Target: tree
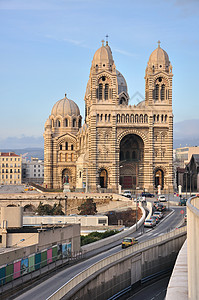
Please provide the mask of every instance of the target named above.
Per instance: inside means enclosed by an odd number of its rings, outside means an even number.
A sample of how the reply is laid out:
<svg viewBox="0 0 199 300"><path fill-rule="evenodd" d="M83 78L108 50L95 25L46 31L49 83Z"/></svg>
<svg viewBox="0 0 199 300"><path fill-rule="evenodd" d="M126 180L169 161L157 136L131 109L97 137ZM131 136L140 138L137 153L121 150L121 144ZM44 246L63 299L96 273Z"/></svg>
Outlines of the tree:
<svg viewBox="0 0 199 300"><path fill-rule="evenodd" d="M93 198L87 198L89 199L85 199L87 200L79 206L78 209L80 211L79 215L95 215L97 213L96 204L97 203L93 202Z"/></svg>
<svg viewBox="0 0 199 300"><path fill-rule="evenodd" d="M59 200L59 204L54 204L52 211L52 215L64 215L64 214L62 210L63 207L61 203L60 202Z"/></svg>
<svg viewBox="0 0 199 300"><path fill-rule="evenodd" d="M59 204L54 204L52 208L52 206L48 204L44 204L40 201L39 205L36 211L37 214L40 215L64 215L63 211L62 210L62 206L59 200Z"/></svg>

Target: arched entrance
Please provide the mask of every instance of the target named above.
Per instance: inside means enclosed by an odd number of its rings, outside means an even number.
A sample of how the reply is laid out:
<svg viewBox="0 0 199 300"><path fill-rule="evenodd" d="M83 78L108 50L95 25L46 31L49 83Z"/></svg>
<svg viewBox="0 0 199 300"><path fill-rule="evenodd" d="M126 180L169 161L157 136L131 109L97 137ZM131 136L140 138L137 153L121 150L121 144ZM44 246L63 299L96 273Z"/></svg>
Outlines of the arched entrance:
<svg viewBox="0 0 199 300"><path fill-rule="evenodd" d="M68 169L64 169L62 172L62 185L66 183L68 183L69 185L70 181L70 173Z"/></svg>
<svg viewBox="0 0 199 300"><path fill-rule="evenodd" d="M122 187L122 189L134 189L134 190L143 188L143 176L144 168L143 170L144 150L144 143L142 139L137 135L133 134L128 134L121 140L120 145L120 171L119 169L120 177L120 184Z"/></svg>
<svg viewBox="0 0 199 300"><path fill-rule="evenodd" d="M155 172L154 177L154 184L155 188L158 188L158 185L160 185L162 190L164 187L164 173L161 169L157 169Z"/></svg>
<svg viewBox="0 0 199 300"><path fill-rule="evenodd" d="M107 171L105 169L101 169L99 179L100 177L100 184L101 188L107 188L108 176Z"/></svg>

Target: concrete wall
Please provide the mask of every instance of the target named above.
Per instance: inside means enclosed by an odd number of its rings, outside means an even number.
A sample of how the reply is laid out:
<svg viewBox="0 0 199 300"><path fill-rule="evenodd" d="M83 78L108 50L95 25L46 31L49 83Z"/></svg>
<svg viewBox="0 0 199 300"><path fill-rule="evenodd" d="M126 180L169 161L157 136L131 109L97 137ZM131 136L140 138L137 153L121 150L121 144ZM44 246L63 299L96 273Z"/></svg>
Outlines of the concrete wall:
<svg viewBox="0 0 199 300"><path fill-rule="evenodd" d="M186 228L181 228L174 231L149 241L135 245L106 258L98 262L76 276L74 277L61 288L48 298L48 300L66 299L80 299L84 300L91 299L106 299L123 289L134 284L147 276L166 269L174 264L177 254L186 238Z"/></svg>
<svg viewBox="0 0 199 300"><path fill-rule="evenodd" d="M23 222L22 215L23 208L21 207L1 207L1 228L9 228L19 228L23 226ZM2 223L6 220L7 221L6 224L5 224Z"/></svg>
<svg viewBox="0 0 199 300"><path fill-rule="evenodd" d="M199 299L199 249L199 198L195 197L188 200L187 207L187 242L188 264L188 299L192 299L197 300Z"/></svg>

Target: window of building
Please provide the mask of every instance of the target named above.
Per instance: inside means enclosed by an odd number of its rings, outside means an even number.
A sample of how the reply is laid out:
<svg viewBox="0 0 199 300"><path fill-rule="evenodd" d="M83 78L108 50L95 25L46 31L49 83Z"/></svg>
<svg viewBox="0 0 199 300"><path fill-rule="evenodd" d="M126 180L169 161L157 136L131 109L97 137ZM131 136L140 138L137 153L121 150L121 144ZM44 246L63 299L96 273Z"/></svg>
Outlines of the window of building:
<svg viewBox="0 0 199 300"><path fill-rule="evenodd" d="M109 100L108 99L109 85L107 84L105 84L104 97L105 95L104 99L105 97L105 100Z"/></svg>
<svg viewBox="0 0 199 300"><path fill-rule="evenodd" d="M2 169L2 173L4 173L4 169Z"/></svg>
<svg viewBox="0 0 199 300"><path fill-rule="evenodd" d="M105 219L99 219L98 222L98 224L106 224L107 222L107 220Z"/></svg>
<svg viewBox="0 0 199 300"><path fill-rule="evenodd" d="M68 150L68 142L66 142L65 145L65 150Z"/></svg>
<svg viewBox="0 0 199 300"><path fill-rule="evenodd" d="M6 175L6 179L8 179L8 175Z"/></svg>
<svg viewBox="0 0 199 300"><path fill-rule="evenodd" d="M4 175L2 175L2 179L4 179Z"/></svg>
<svg viewBox="0 0 199 300"><path fill-rule="evenodd" d="M60 150L62 150L62 145L60 145Z"/></svg>
<svg viewBox="0 0 199 300"><path fill-rule="evenodd" d="M10 179L12 179L12 175L10 175Z"/></svg>
<svg viewBox="0 0 199 300"><path fill-rule="evenodd" d="M6 173L8 173L8 169L6 169Z"/></svg>
<svg viewBox="0 0 199 300"><path fill-rule="evenodd" d="M10 173L13 173L13 171L14 170L10 169Z"/></svg>
<svg viewBox="0 0 199 300"><path fill-rule="evenodd" d="M71 150L74 150L74 148L72 144L71 146Z"/></svg>
<svg viewBox="0 0 199 300"><path fill-rule="evenodd" d="M8 161L8 158L6 158L6 161Z"/></svg>
<svg viewBox="0 0 199 300"><path fill-rule="evenodd" d="M20 169L18 169L18 173L20 173Z"/></svg>
<svg viewBox="0 0 199 300"><path fill-rule="evenodd" d="M65 127L68 127L68 119L65 119Z"/></svg>
<svg viewBox="0 0 199 300"><path fill-rule="evenodd" d="M38 174L38 177L40 177L40 174Z"/></svg>
<svg viewBox="0 0 199 300"><path fill-rule="evenodd" d="M6 167L8 167L8 163L6 163Z"/></svg>
<svg viewBox="0 0 199 300"><path fill-rule="evenodd" d="M34 177L36 177L36 174L34 174Z"/></svg>
<svg viewBox="0 0 199 300"><path fill-rule="evenodd" d="M99 84L99 100L102 100L103 84Z"/></svg>
<svg viewBox="0 0 199 300"><path fill-rule="evenodd" d="M76 119L73 119L73 127L76 127Z"/></svg>

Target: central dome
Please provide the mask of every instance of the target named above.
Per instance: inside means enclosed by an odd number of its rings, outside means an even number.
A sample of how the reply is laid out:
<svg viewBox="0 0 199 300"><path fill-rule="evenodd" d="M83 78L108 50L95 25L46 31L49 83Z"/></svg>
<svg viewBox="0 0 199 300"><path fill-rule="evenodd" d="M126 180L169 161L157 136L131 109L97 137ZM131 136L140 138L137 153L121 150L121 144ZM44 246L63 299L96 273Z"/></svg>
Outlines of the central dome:
<svg viewBox="0 0 199 300"><path fill-rule="evenodd" d="M58 116L63 116L63 117L67 115L72 116L78 116L80 115L80 111L78 106L74 101L67 98L65 94L65 97L62 99L56 102L52 109L51 114L51 115Z"/></svg>

